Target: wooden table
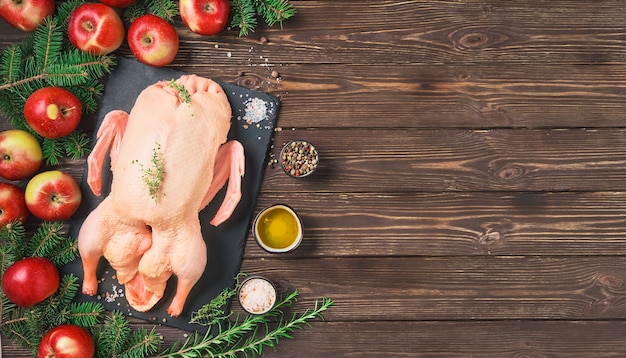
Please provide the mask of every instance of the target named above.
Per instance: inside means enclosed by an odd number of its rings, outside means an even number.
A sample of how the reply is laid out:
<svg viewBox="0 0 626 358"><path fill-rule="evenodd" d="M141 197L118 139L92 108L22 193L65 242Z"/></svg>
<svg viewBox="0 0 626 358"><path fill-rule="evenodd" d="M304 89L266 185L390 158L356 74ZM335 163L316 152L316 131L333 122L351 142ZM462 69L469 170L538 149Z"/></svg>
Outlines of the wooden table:
<svg viewBox="0 0 626 358"><path fill-rule="evenodd" d="M249 236L241 271L266 275L284 287L301 291L296 310L310 308L318 297L331 297L336 303L321 320L267 354L273 357L370 357L393 356L498 357L598 357L626 355L626 2L618 0L491 1L327 1L292 1L299 13L280 28L260 28L248 37L240 38L235 30L208 39L193 34L177 21L182 48L171 67L276 94L283 101L272 153L289 140L299 138L314 142L321 155L321 166L312 178L293 180L276 167L267 167L256 209L275 203L288 203L302 215L306 231L304 243L293 253L277 256L264 253ZM23 35L1 22L1 48L20 40ZM29 356L4 339L3 348L6 357ZM165 341L183 339L185 332L164 328ZM81 161L65 165L80 171ZM129 56L127 47L121 48L119 56Z"/></svg>

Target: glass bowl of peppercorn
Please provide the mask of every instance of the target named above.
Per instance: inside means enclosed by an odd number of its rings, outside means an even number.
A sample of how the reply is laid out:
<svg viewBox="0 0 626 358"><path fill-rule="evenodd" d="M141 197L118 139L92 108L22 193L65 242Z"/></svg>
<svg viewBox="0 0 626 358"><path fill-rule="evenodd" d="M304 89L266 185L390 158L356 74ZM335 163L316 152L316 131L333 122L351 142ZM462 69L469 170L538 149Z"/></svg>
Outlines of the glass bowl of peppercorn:
<svg viewBox="0 0 626 358"><path fill-rule="evenodd" d="M318 152L313 144L304 140L292 140L284 145L280 154L280 158L281 166L286 173L292 177L297 178L301 178L309 176L316 170L319 161Z"/></svg>

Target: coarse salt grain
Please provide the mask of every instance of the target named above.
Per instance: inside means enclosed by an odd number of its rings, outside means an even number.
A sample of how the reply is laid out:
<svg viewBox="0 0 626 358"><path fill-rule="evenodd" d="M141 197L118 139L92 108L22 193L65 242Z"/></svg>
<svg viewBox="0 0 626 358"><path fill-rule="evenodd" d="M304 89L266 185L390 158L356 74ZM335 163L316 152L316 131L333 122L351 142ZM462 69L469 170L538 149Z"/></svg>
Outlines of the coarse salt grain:
<svg viewBox="0 0 626 358"><path fill-rule="evenodd" d="M267 106L267 102L257 97L246 100L245 104L246 104L245 114L243 118L246 122L251 123L258 123L263 120L267 118L267 114L268 110Z"/></svg>
<svg viewBox="0 0 626 358"><path fill-rule="evenodd" d="M239 291L239 301L243 308L248 312L254 314L260 314L268 312L272 308L276 301L276 289L270 282L262 278L251 278L244 282Z"/></svg>

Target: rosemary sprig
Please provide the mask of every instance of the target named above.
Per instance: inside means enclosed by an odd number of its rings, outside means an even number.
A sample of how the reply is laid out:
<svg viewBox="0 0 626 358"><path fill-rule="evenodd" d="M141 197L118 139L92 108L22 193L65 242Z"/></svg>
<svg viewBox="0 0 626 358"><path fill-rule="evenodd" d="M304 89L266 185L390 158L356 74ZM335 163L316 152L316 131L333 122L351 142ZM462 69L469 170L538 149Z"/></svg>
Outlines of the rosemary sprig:
<svg viewBox="0 0 626 358"><path fill-rule="evenodd" d="M262 315L247 315L241 321L239 316L233 321L227 320L224 327L220 327L219 333L212 337L211 330L204 335L197 333L188 338L181 346L176 345L154 357L156 358L175 357L188 358L209 356L215 358L235 358L240 353L246 356L257 356L262 354L263 348L269 347L274 348L280 339L291 339L294 331L310 325L310 321L318 318L323 319L322 313L335 303L329 298L322 298L321 301L316 301L314 308L310 309L299 315L295 314L288 318L284 318L283 309L290 306L296 301L298 294L297 290L282 299L270 312ZM278 316L281 317L275 327L271 326L272 319Z"/></svg>

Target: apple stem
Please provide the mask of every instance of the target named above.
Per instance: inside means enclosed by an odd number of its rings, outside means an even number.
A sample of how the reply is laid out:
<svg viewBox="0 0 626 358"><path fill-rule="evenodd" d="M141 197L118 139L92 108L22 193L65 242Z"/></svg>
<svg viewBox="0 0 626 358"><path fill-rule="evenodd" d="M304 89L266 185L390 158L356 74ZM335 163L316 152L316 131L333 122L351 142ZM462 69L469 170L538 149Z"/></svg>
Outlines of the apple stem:
<svg viewBox="0 0 626 358"><path fill-rule="evenodd" d="M75 106L71 106L73 107L63 107L61 110L64 116L66 116L76 109L77 107Z"/></svg>
<svg viewBox="0 0 626 358"><path fill-rule="evenodd" d="M94 30L94 26L92 22L91 21L87 21L82 24L82 26L86 31L91 32Z"/></svg>

